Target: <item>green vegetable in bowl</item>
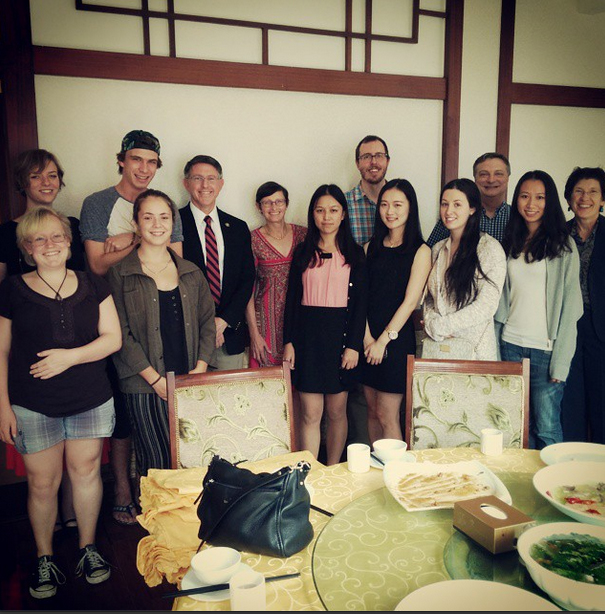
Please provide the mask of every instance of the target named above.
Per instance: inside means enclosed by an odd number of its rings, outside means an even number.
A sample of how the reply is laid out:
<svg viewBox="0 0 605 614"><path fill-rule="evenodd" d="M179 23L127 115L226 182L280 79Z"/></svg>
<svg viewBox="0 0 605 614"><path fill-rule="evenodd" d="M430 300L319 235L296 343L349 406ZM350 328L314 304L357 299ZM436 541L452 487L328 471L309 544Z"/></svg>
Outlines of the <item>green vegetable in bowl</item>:
<svg viewBox="0 0 605 614"><path fill-rule="evenodd" d="M577 581L591 583L599 585L605 585L605 541L590 535L571 533L567 534L555 535L542 539L531 547L530 554L536 562L553 572L564 577Z"/></svg>

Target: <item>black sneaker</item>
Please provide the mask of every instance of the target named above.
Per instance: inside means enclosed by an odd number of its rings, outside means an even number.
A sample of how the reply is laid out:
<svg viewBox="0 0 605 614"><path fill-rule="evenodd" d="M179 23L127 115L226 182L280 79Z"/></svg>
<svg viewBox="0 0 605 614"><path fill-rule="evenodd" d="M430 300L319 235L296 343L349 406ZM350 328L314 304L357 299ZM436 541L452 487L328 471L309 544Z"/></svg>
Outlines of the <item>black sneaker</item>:
<svg viewBox="0 0 605 614"><path fill-rule="evenodd" d="M64 584L66 579L64 575L56 565L53 560L52 555L45 555L38 558L37 569L33 572L29 590L31 596L35 598L40 599L51 597L55 595L59 584Z"/></svg>
<svg viewBox="0 0 605 614"><path fill-rule="evenodd" d="M102 583L109 578L111 574L110 565L99 553L94 544L89 544L80 550L80 560L75 571L77 576L84 574L87 581L92 584Z"/></svg>

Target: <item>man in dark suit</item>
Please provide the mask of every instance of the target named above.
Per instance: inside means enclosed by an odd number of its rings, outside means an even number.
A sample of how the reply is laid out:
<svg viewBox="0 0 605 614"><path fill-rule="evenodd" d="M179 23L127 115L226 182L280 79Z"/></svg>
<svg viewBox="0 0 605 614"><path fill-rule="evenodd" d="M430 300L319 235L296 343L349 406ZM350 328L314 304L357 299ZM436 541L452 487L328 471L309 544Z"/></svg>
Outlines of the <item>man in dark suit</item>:
<svg viewBox="0 0 605 614"><path fill-rule="evenodd" d="M221 165L216 159L205 155L197 155L185 165L183 183L190 196L190 201L180 212L183 228L183 256L201 268L207 278L216 306L216 347L209 364L209 369L239 369L244 367L244 352L247 341L247 330L245 322L245 310L252 293L255 279L255 271L250 232L245 222L216 208L216 200L224 184Z"/></svg>

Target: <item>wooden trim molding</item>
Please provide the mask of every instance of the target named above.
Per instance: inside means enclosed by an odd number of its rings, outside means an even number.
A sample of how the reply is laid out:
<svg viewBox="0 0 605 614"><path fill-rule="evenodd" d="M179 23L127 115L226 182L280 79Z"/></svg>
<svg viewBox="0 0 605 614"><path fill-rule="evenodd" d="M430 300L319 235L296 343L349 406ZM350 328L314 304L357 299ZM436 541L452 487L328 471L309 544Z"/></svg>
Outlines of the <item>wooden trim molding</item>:
<svg viewBox="0 0 605 614"><path fill-rule="evenodd" d="M515 82L512 85L512 100L513 104L525 104L551 106L563 106L597 108L605 108L605 88L598 88L563 86L519 83Z"/></svg>
<svg viewBox="0 0 605 614"><path fill-rule="evenodd" d="M143 0L143 7L139 9L106 5L88 4L83 0L76 0L76 9L82 11L139 17L147 21L151 18L213 24L218 25L271 30L346 38L352 38L400 43L413 44L418 41L418 15L422 14L429 17L443 18L444 14L438 11L419 11L419 0L413 0L413 12L412 17L413 29L411 36L398 36L372 33L371 29L364 32L354 32L350 30L340 30L325 28L317 28L294 26L276 23L215 17L194 14L180 13L174 11L174 4L167 11L149 10L147 4L149 0ZM365 0L365 8L366 14L372 12L372 0Z"/></svg>
<svg viewBox="0 0 605 614"><path fill-rule="evenodd" d="M458 177L461 99L462 54L463 40L464 1L448 0L445 40L445 79L447 83L447 95L444 101L443 112L442 161L442 170L441 177L442 185L449 181Z"/></svg>
<svg viewBox="0 0 605 614"><path fill-rule="evenodd" d="M446 96L446 80L442 78L374 74L328 70L323 70L167 57L34 46L34 70L36 74L62 76L115 79L120 80L262 89L287 91L443 100Z"/></svg>
<svg viewBox="0 0 605 614"><path fill-rule="evenodd" d="M515 18L516 0L502 0L501 19L501 28L498 91L496 137L496 151L508 157L510 144L513 63L514 51L514 40Z"/></svg>

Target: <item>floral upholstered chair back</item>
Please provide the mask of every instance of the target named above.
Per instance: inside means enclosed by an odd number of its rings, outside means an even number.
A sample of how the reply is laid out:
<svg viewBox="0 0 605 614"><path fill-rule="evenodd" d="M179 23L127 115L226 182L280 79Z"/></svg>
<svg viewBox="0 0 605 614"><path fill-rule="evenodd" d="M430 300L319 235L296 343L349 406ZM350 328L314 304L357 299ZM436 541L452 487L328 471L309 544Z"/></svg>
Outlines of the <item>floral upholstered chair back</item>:
<svg viewBox="0 0 605 614"><path fill-rule="evenodd" d="M208 465L215 453L233 463L244 460L253 461L293 451L294 436L291 411L292 404L289 367L271 367L236 371L220 371L204 374L169 377L169 404L172 466L177 469Z"/></svg>
<svg viewBox="0 0 605 614"><path fill-rule="evenodd" d="M503 447L516 448L527 447L528 412L527 399L528 386L527 375L522 372L523 363L488 363L484 361L474 361L477 372L454 372L450 361L429 361L433 363L444 362L450 363L450 368L441 370L437 368L432 370L414 369L408 382L411 399L406 408L406 438L410 449L466 447L480 447L481 430L485 428L495 428L503 431ZM489 364L499 366L493 373L489 372ZM511 365L511 373L503 373L507 365ZM415 367L425 361L414 359ZM472 361L459 361L466 364L467 370Z"/></svg>

